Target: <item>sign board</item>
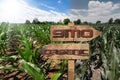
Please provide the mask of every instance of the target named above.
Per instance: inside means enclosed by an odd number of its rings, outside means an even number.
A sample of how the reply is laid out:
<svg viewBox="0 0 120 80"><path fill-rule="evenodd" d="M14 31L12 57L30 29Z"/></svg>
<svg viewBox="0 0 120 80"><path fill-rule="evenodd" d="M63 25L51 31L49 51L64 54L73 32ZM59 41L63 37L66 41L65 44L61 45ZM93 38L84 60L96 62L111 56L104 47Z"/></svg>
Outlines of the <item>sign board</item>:
<svg viewBox="0 0 120 80"><path fill-rule="evenodd" d="M74 59L88 59L89 57L89 45L87 44L83 44L71 43L67 44L69 43L65 44L67 43L63 44L49 44L48 47L47 45L43 51L43 55L49 58L50 59L68 59L68 80L74 80ZM72 42L77 41L89 41L95 38L101 34L102 33L97 30L87 25L87 26L84 25L78 26L71 23L69 24L71 25L65 26L52 26L50 31L51 31L50 33L51 41L68 41Z"/></svg>
<svg viewBox="0 0 120 80"><path fill-rule="evenodd" d="M70 44L49 44L48 47L47 45L43 51L43 55L47 56L51 59L88 59L89 57L89 45L87 44L78 44L70 43L72 44L68 43Z"/></svg>
<svg viewBox="0 0 120 80"><path fill-rule="evenodd" d="M69 26L52 26L51 29L51 41L89 41L95 38L101 34L102 33L97 30L87 25L88 26L83 25L85 26L82 25L80 26L71 26L73 27Z"/></svg>

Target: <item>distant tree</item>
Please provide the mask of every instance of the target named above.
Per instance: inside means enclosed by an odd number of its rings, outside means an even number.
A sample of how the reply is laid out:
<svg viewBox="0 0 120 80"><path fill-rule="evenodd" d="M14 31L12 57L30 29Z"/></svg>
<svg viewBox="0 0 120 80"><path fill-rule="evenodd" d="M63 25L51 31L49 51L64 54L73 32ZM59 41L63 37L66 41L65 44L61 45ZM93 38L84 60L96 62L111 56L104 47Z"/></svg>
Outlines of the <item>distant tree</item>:
<svg viewBox="0 0 120 80"><path fill-rule="evenodd" d="M4 22L0 23L3 25L10 24L8 22Z"/></svg>
<svg viewBox="0 0 120 80"><path fill-rule="evenodd" d="M74 23L75 24L76 24L76 20L72 22Z"/></svg>
<svg viewBox="0 0 120 80"><path fill-rule="evenodd" d="M113 18L111 18L108 20L108 24L112 24L113 22Z"/></svg>
<svg viewBox="0 0 120 80"><path fill-rule="evenodd" d="M101 21L97 21L96 24L101 24Z"/></svg>
<svg viewBox="0 0 120 80"><path fill-rule="evenodd" d="M63 24L62 21L63 20L60 20L56 23L59 24Z"/></svg>
<svg viewBox="0 0 120 80"><path fill-rule="evenodd" d="M36 18L34 18L32 23L35 24L39 24L41 22Z"/></svg>
<svg viewBox="0 0 120 80"><path fill-rule="evenodd" d="M27 21L24 23L29 24L31 23L30 20L25 20Z"/></svg>
<svg viewBox="0 0 120 80"><path fill-rule="evenodd" d="M79 19L75 21L74 22L75 25L80 25L81 24L81 20Z"/></svg>
<svg viewBox="0 0 120 80"><path fill-rule="evenodd" d="M67 19L63 19L65 20L63 21L66 26L70 21L70 19L69 18L65 18Z"/></svg>
<svg viewBox="0 0 120 80"><path fill-rule="evenodd" d="M86 21L84 21L83 24L88 24L88 22Z"/></svg>
<svg viewBox="0 0 120 80"><path fill-rule="evenodd" d="M113 22L116 24L120 24L120 19L117 19Z"/></svg>

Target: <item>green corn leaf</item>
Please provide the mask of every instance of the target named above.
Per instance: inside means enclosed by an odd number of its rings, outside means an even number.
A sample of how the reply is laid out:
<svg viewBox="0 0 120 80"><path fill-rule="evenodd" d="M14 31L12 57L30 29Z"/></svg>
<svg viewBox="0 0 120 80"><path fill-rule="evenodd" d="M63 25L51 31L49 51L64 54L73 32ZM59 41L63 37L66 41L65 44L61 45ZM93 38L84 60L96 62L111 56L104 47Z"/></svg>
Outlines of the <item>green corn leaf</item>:
<svg viewBox="0 0 120 80"><path fill-rule="evenodd" d="M7 66L2 66L1 65L0 70L2 69L6 69L12 71L18 70L18 68L12 65L5 65Z"/></svg>
<svg viewBox="0 0 120 80"><path fill-rule="evenodd" d="M67 60L62 60L60 68L60 72L63 73L65 72L66 64L67 64Z"/></svg>
<svg viewBox="0 0 120 80"><path fill-rule="evenodd" d="M13 56L1 55L0 56L0 61L13 61L17 60L18 56L13 55Z"/></svg>
<svg viewBox="0 0 120 80"><path fill-rule="evenodd" d="M57 73L50 79L53 80L58 80L59 76L60 78L61 73Z"/></svg>
<svg viewBox="0 0 120 80"><path fill-rule="evenodd" d="M36 80L45 80L44 74L42 73L41 69L34 64L27 62L23 60L21 60L20 63L22 66L24 71L30 75Z"/></svg>

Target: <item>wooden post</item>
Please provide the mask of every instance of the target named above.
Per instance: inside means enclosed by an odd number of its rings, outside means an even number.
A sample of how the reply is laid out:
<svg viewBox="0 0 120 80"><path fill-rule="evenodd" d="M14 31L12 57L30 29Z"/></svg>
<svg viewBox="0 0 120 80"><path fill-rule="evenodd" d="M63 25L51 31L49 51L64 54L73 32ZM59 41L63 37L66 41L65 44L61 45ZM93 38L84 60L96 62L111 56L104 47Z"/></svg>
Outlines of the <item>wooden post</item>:
<svg viewBox="0 0 120 80"><path fill-rule="evenodd" d="M72 80L76 79L74 77L74 68L75 70L74 61L76 59L88 59L89 57L89 45L85 44L79 44L79 45L74 43L76 41L89 41L95 38L101 34L102 33L97 30L91 27L86 25L87 26L75 26L74 23L69 23L68 26L52 26L50 32L51 30L50 34L51 34L50 38L51 36L51 41L65 41L71 43L72 43L74 44L51 44L47 46L46 47L43 52L44 52L44 56L45 54L48 58L49 56L49 59L67 59L68 61L68 80Z"/></svg>
<svg viewBox="0 0 120 80"><path fill-rule="evenodd" d="M68 80L74 80L74 60L68 60ZM68 26L73 27L74 27L74 23L69 23Z"/></svg>
<svg viewBox="0 0 120 80"><path fill-rule="evenodd" d="M73 27L76 25L73 23L68 23L68 26Z"/></svg>
<svg viewBox="0 0 120 80"><path fill-rule="evenodd" d="M68 80L74 80L74 60L68 60Z"/></svg>

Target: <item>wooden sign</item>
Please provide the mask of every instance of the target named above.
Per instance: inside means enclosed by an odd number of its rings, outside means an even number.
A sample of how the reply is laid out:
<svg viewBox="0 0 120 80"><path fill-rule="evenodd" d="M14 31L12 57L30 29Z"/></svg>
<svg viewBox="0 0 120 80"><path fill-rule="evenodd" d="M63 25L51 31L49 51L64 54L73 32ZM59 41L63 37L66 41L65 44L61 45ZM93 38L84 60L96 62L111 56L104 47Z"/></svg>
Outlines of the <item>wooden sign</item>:
<svg viewBox="0 0 120 80"><path fill-rule="evenodd" d="M89 45L87 44L76 44L72 43L70 44L51 44L45 47L44 52L43 50L43 55L47 56L51 59L88 59L89 57Z"/></svg>
<svg viewBox="0 0 120 80"><path fill-rule="evenodd" d="M47 45L43 51L43 55L49 58L50 59L68 59L68 80L74 80L74 59L88 59L89 57L89 45L87 44L82 44L71 43L67 44L51 44ZM101 34L102 33L97 30L87 25L88 26L82 26L84 25L78 26L74 25L73 23L69 23L69 25L67 26L52 26L50 31L51 31L50 33L51 41L68 41L72 42L77 41L89 41L95 38Z"/></svg>
<svg viewBox="0 0 120 80"><path fill-rule="evenodd" d="M97 30L87 25L88 26L84 26L80 25L82 26L71 26L73 27L69 26L52 26L51 29L51 41L89 41L95 38L101 34L102 33Z"/></svg>

